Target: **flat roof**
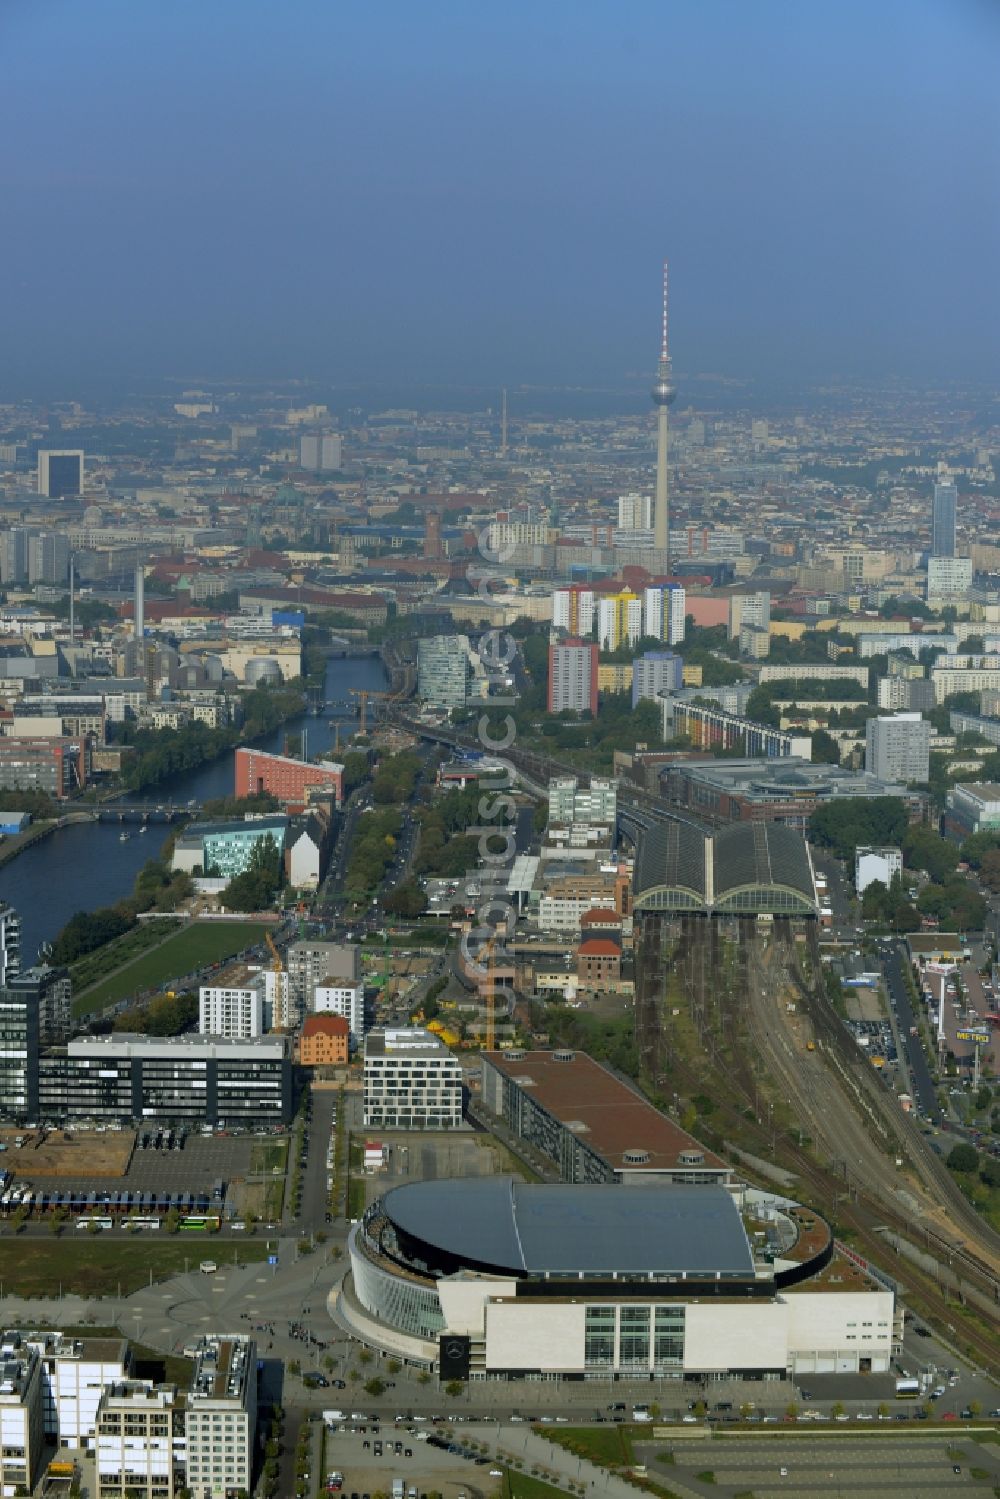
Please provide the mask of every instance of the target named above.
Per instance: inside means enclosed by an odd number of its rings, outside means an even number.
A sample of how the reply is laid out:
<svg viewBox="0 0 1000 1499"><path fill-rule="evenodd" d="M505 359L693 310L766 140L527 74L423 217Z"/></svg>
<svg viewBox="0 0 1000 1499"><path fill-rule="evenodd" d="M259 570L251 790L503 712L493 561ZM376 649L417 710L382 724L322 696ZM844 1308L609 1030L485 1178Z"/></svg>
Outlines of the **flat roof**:
<svg viewBox="0 0 1000 1499"><path fill-rule="evenodd" d="M618 1171L660 1172L683 1168L682 1153L701 1152L703 1164L689 1169L727 1170L726 1163L588 1055L579 1051L535 1051L514 1056L501 1052L484 1053L484 1061L506 1075L542 1107ZM645 1161L625 1159L632 1154L645 1154Z"/></svg>
<svg viewBox="0 0 1000 1499"><path fill-rule="evenodd" d="M382 1200L385 1214L404 1233L476 1265L506 1267L524 1274L691 1274L753 1277L754 1269L751 1249L737 1206L722 1186L671 1185L649 1190L620 1188L614 1185L563 1185L529 1184L506 1178L466 1178L412 1183L391 1189Z"/></svg>

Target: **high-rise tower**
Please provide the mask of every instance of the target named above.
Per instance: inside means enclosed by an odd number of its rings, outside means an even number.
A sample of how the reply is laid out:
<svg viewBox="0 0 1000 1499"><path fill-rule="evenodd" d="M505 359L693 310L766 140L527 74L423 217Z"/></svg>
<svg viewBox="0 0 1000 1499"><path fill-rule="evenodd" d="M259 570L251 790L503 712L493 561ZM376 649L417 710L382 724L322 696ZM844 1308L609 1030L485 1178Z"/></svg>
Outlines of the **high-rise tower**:
<svg viewBox="0 0 1000 1499"><path fill-rule="evenodd" d="M665 566L669 551L669 501L668 488L669 408L676 398L676 387L673 382L668 343L668 263L664 260L661 348L656 382L651 392L652 399L658 410L656 485L654 511L654 546L658 552L662 552Z"/></svg>

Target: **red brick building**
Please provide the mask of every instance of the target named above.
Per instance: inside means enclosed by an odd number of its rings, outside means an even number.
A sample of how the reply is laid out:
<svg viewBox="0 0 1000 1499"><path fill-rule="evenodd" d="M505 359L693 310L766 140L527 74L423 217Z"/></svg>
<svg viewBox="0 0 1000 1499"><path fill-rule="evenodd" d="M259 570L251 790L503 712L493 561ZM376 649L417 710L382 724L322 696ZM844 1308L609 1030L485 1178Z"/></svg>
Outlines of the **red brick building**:
<svg viewBox="0 0 1000 1499"><path fill-rule="evenodd" d="M617 943L607 938L592 937L582 941L577 949L577 975L580 983L588 987L598 987L603 984L618 983L621 973L621 951Z"/></svg>
<svg viewBox="0 0 1000 1499"><path fill-rule="evenodd" d="M308 802L308 789L316 787L332 792L339 808L343 798L343 765L332 762L314 764L248 747L241 747L235 751L235 796L246 797L264 792L275 796L286 810L301 810Z"/></svg>

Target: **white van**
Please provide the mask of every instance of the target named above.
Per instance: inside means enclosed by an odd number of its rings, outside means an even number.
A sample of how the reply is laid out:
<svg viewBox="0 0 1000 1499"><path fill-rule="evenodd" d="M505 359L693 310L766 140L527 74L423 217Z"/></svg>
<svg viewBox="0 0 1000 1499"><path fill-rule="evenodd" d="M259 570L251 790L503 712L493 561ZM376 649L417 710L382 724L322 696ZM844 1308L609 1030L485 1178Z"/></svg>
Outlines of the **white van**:
<svg viewBox="0 0 1000 1499"><path fill-rule="evenodd" d="M200 1269L202 1273L209 1274L213 1274L217 1272L218 1268L217 1262L210 1260L203 1260L200 1264Z"/></svg>

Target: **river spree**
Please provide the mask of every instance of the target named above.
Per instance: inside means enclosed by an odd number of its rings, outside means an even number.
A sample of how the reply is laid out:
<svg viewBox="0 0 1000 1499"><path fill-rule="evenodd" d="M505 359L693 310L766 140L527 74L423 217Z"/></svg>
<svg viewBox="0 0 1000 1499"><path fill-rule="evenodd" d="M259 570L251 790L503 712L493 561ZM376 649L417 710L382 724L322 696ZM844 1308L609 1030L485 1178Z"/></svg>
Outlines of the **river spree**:
<svg viewBox="0 0 1000 1499"><path fill-rule="evenodd" d="M88 823L62 828L28 849L0 869L0 898L14 906L22 917L22 966L35 962L40 943L50 941L75 912L112 904L131 893L136 874L147 860L156 856L172 830L167 824L151 825L143 835L134 823L127 828L132 836L122 843L119 828L110 824ZM154 804L170 801L180 805L192 799L199 802L234 794L233 754L224 757L156 788L142 797ZM345 734L355 720L349 710L339 708L328 715L302 717L291 720L257 743L268 751L283 752L288 737L306 733L309 758L333 750L336 723L341 723L341 753ZM387 679L380 659L376 656L329 660L326 675L326 698L344 701L352 688L384 691Z"/></svg>

